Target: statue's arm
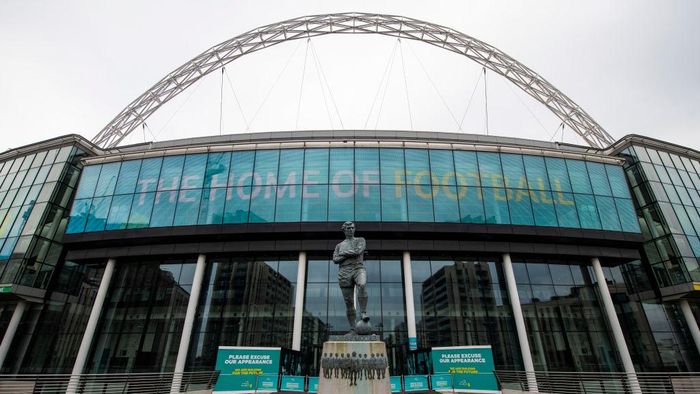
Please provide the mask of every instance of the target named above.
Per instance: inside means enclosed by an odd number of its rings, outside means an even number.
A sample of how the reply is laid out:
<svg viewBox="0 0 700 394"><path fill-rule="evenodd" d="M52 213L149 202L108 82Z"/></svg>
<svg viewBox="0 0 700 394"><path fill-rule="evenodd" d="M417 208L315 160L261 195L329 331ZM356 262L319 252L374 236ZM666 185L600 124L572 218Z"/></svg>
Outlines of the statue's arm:
<svg viewBox="0 0 700 394"><path fill-rule="evenodd" d="M354 255L358 256L363 254L366 248L366 240L363 238L358 238L358 242L357 242L353 251Z"/></svg>
<svg viewBox="0 0 700 394"><path fill-rule="evenodd" d="M336 264L338 264L342 262L346 259L346 257L340 254L339 251L340 247L339 249L340 244L336 245L333 255L333 262Z"/></svg>

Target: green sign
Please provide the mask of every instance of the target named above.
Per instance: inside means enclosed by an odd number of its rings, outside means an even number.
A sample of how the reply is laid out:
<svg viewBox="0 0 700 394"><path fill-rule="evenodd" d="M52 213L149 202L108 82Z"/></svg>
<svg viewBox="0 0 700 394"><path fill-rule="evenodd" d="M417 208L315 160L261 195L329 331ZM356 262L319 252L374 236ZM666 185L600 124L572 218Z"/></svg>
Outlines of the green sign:
<svg viewBox="0 0 700 394"><path fill-rule="evenodd" d="M404 388L406 392L413 391L424 391L429 389L428 383L428 379L427 375L408 375L404 377Z"/></svg>
<svg viewBox="0 0 700 394"><path fill-rule="evenodd" d="M431 376L431 386L433 390L450 390L451 392L452 386L452 375L448 374L435 374Z"/></svg>
<svg viewBox="0 0 700 394"><path fill-rule="evenodd" d="M401 376L391 376L390 379L390 383L391 391L392 393L397 392L402 392L402 385Z"/></svg>
<svg viewBox="0 0 700 394"><path fill-rule="evenodd" d="M497 381L493 372L495 368L491 346L463 346L461 347L448 347L432 348L431 353L431 358L433 366L434 374L453 374L453 388L455 392L492 393L500 393Z"/></svg>
<svg viewBox="0 0 700 394"><path fill-rule="evenodd" d="M0 286L0 293L11 293L12 291L12 286L11 284L9 285L4 285Z"/></svg>
<svg viewBox="0 0 700 394"><path fill-rule="evenodd" d="M305 386L305 376L282 376L281 385L280 389L284 391L293 391L304 392Z"/></svg>
<svg viewBox="0 0 700 394"><path fill-rule="evenodd" d="M269 391L276 391L280 360L281 348L264 348L242 347L220 346L217 355L216 370L220 370L220 375L214 390L216 392L233 393Z"/></svg>
<svg viewBox="0 0 700 394"><path fill-rule="evenodd" d="M318 392L319 378L317 377L309 377L308 380L308 392L311 393L316 393Z"/></svg>

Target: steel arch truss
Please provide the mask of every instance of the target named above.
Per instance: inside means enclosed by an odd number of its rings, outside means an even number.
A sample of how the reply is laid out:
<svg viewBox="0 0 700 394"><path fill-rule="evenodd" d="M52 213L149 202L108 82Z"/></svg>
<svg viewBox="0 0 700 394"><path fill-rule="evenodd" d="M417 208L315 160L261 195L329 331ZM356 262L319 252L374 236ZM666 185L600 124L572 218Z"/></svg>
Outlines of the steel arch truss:
<svg viewBox="0 0 700 394"><path fill-rule="evenodd" d="M123 110L92 140L96 145L107 148L115 147L131 132L145 121L156 110L200 79L242 56L288 41L332 34L378 34L405 39L421 41L463 55L494 72L504 77L551 110L565 124L584 139L590 146L602 148L613 143L614 139L580 107L546 80L527 67L495 47L467 35L446 27L410 18L390 15L359 13L341 13L336 14L305 16L257 28L221 43L207 50L171 72L132 102Z"/></svg>

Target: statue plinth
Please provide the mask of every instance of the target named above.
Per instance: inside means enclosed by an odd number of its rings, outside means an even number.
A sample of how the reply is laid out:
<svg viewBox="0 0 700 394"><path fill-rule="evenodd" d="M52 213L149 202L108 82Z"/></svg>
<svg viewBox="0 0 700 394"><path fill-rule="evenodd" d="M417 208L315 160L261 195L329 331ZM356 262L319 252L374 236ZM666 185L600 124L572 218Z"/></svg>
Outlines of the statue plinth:
<svg viewBox="0 0 700 394"><path fill-rule="evenodd" d="M329 341L324 342L321 363L321 369L318 394L385 394L390 392L390 382L385 343L376 335L346 335L344 336L331 336Z"/></svg>

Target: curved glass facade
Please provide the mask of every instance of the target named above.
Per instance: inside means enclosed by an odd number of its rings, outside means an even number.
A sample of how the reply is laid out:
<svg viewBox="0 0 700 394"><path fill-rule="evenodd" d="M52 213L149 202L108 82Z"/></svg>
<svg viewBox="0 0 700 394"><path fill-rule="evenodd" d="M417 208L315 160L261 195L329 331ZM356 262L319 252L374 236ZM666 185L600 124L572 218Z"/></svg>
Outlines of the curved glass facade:
<svg viewBox="0 0 700 394"><path fill-rule="evenodd" d="M155 227L241 223L358 221L508 224L639 232L639 227L621 166L587 161L517 154L429 149L377 148L307 148L221 152L170 156L85 166L75 198L67 233L77 233Z"/></svg>

